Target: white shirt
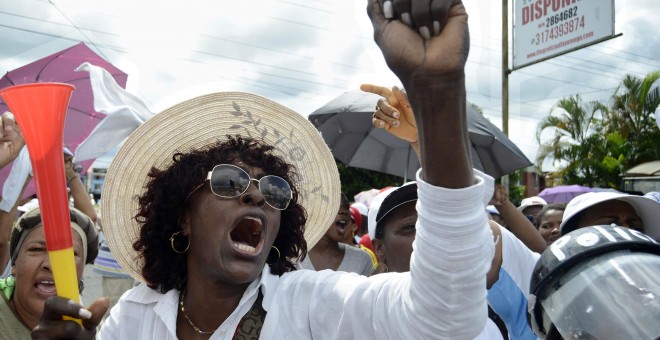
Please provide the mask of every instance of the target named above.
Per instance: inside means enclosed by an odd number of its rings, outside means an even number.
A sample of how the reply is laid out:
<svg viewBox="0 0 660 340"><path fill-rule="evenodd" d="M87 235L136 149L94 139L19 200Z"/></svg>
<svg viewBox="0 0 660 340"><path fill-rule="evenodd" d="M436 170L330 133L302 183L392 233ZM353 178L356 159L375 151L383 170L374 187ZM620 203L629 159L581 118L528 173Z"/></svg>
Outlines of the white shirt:
<svg viewBox="0 0 660 340"><path fill-rule="evenodd" d="M342 260L336 271L350 272L359 274L365 276L370 276L372 271L373 264L370 255L365 251L359 248L350 246L343 243L339 243L339 248L345 253ZM308 256L298 264L301 269L316 270L309 256Z"/></svg>
<svg viewBox="0 0 660 340"><path fill-rule="evenodd" d="M541 255L530 250L507 229L500 227L502 247L502 265L500 269L498 281L488 290L488 301L493 309L505 323L511 340L537 339L527 322L527 304L529 292L529 286L534 266Z"/></svg>
<svg viewBox="0 0 660 340"><path fill-rule="evenodd" d="M486 276L494 251L493 237L488 224L483 203L484 192L492 178L477 172L477 183L471 187L459 189L449 189L431 186L423 181L418 174L417 232L413 247L410 272L382 274L370 277L345 272L299 270L278 276L272 275L266 265L260 277L247 288L238 306L210 338L230 340L240 320L251 307L257 296L257 289L261 289L264 297L262 304L267 313L261 333L261 339L446 339L473 339L481 333L487 320L486 291ZM142 285L124 294L109 316L99 334L99 339L176 339L176 323L179 292L174 289L163 295Z"/></svg>

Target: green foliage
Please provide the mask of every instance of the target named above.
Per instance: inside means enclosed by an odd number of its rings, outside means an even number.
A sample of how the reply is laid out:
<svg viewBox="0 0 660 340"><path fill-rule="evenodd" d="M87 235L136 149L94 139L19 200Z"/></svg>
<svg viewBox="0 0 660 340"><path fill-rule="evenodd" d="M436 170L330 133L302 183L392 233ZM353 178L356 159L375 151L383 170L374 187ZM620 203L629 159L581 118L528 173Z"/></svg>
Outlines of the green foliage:
<svg viewBox="0 0 660 340"><path fill-rule="evenodd" d="M605 167L608 171L613 171L619 168L619 161L611 156L605 156L605 157L602 162Z"/></svg>
<svg viewBox="0 0 660 340"><path fill-rule="evenodd" d="M509 185L508 189L509 195L509 199L514 205L519 206L522 200L522 199L526 197L526 187L522 183L522 177L525 169L520 169L509 174ZM497 183L500 183L498 179Z"/></svg>
<svg viewBox="0 0 660 340"><path fill-rule="evenodd" d="M342 163L337 161L337 165L339 172L341 184L341 190L348 198L352 203L354 195L362 191L373 189L378 189L389 186L401 186L404 182L402 177L394 176L374 171L359 168L349 167Z"/></svg>
<svg viewBox="0 0 660 340"><path fill-rule="evenodd" d="M540 121L537 132L537 140L545 129L554 129L554 137L540 146L540 151L536 161L539 169L546 158L562 161L567 165L557 171L553 176L561 178L563 184L577 184L594 187L620 187L621 175L626 169L644 162L660 159L660 131L656 123L654 113L660 105L660 89L656 84L660 77L660 71L655 71L643 78L627 75L613 95L609 106L599 102L584 103L578 95L562 99L555 105L549 116Z"/></svg>

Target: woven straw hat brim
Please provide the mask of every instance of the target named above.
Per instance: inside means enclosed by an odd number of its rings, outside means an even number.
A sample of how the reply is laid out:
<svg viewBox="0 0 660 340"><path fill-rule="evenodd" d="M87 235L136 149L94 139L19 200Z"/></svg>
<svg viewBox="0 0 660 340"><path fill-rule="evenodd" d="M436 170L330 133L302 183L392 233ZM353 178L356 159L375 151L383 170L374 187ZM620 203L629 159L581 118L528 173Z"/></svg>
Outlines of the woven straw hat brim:
<svg viewBox="0 0 660 340"><path fill-rule="evenodd" d="M298 176L296 185L301 195L299 202L306 209L308 216L305 233L308 249L312 248L333 222L339 205L340 189L339 175L333 156L319 133L309 121L299 114L273 101L253 94L237 92L221 92L197 97L174 106L154 116L134 131L120 149L109 167L102 192L103 200L102 208L103 226L107 241L118 263L135 279L144 281L141 274L142 263L132 245L139 236L139 226L134 217L138 210L137 197L143 194L151 166L164 170L172 164L172 155L177 152L186 152L204 147L220 140L225 140L227 134L251 137L275 146L274 153L295 166Z"/></svg>

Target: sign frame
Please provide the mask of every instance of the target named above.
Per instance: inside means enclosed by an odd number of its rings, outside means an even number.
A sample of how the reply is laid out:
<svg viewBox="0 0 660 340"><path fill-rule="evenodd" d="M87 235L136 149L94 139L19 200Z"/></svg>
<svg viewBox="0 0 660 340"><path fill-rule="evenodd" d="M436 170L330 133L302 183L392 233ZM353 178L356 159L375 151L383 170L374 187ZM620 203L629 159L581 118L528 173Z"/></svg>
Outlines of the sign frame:
<svg viewBox="0 0 660 340"><path fill-rule="evenodd" d="M623 34L615 34L615 0L606 1L600 0L512 0L513 4L512 12L513 22L512 30L513 70L520 69L592 45L621 36ZM611 6L605 10L610 12L610 20L596 20L603 6ZM527 26L523 29L523 20ZM589 21L598 23L589 25ZM554 10L556 6L558 10Z"/></svg>

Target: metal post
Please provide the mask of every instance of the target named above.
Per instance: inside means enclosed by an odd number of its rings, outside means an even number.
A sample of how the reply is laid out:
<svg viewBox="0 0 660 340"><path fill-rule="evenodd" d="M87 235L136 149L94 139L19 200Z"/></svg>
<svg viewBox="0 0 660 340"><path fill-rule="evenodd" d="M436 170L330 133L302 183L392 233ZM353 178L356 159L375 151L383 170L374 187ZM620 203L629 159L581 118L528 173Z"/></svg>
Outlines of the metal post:
<svg viewBox="0 0 660 340"><path fill-rule="evenodd" d="M508 0L503 0L502 5L502 130L504 134L508 136L508 108L509 101L508 76L509 76L508 59Z"/></svg>
<svg viewBox="0 0 660 340"><path fill-rule="evenodd" d="M508 0L503 0L502 3L502 131L508 137L509 99L509 87L508 80L509 75L508 60L509 57L508 52ZM509 176L506 175L501 178L501 185L509 190Z"/></svg>

